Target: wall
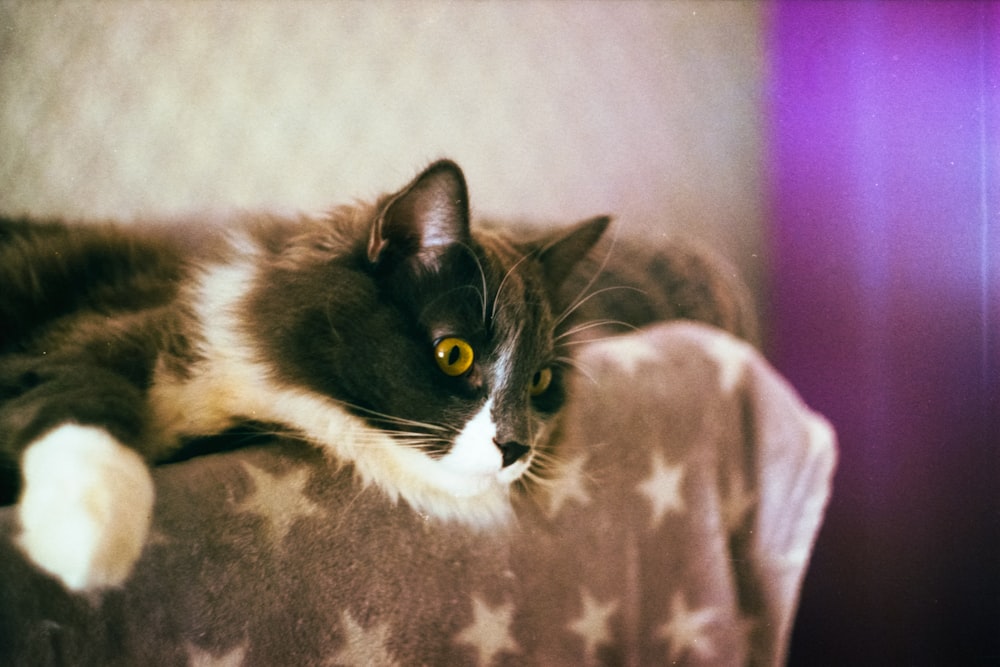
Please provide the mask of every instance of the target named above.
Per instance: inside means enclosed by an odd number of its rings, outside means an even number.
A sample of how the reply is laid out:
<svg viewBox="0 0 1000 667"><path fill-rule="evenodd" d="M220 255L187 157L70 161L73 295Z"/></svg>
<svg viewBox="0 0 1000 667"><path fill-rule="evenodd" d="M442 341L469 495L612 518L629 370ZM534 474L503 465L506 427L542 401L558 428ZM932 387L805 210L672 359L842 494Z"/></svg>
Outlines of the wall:
<svg viewBox="0 0 1000 667"><path fill-rule="evenodd" d="M0 1L0 212L124 218L226 211L236 208L316 211L337 203L399 187L429 160L445 155L457 158L467 171L475 209L485 214L565 222L610 211L631 234L692 233L717 245L756 282L760 272L760 8L743 3L451 2L247 2L207 1L69 3Z"/></svg>

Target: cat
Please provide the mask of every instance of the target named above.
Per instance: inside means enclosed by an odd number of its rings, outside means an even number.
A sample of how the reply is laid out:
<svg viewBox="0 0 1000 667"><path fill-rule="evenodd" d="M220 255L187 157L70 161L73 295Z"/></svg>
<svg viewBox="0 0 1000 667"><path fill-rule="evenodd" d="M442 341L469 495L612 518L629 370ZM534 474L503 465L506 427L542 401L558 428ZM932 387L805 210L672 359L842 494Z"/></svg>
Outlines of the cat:
<svg viewBox="0 0 1000 667"><path fill-rule="evenodd" d="M545 458L542 448L566 397L571 342L608 326L638 326L665 316L693 316L747 335L746 311L703 263L683 260L692 280L670 276L686 253L639 262L665 289L631 290L631 300L610 296L624 278L593 254L611 219L602 215L538 237L489 225L471 226L467 183L457 163L435 161L400 190L369 204L343 206L320 218L252 218L235 227L118 226L7 219L0 221L0 457L4 501L18 503L20 547L34 563L76 592L118 587L127 579L148 535L154 497L150 466L180 456L189 442L247 424L286 431L323 449L337 463L351 466L361 482L429 517L486 529L509 519L511 488L532 478Z"/></svg>
<svg viewBox="0 0 1000 667"><path fill-rule="evenodd" d="M149 530L154 492L148 466L173 457L186 441L250 422L285 428L329 451L334 460L352 465L360 480L430 516L485 527L507 518L509 487L529 471L548 425L565 400L566 360L556 338L562 308L559 288L608 226L608 217L598 217L530 244L470 226L467 187L461 169L451 161L436 161L401 190L372 204L340 208L324 219L256 219L238 228L184 238L167 230L6 220L0 226L0 319L0 443L7 470L20 473L20 544L31 560L75 590L111 587L125 581Z"/></svg>

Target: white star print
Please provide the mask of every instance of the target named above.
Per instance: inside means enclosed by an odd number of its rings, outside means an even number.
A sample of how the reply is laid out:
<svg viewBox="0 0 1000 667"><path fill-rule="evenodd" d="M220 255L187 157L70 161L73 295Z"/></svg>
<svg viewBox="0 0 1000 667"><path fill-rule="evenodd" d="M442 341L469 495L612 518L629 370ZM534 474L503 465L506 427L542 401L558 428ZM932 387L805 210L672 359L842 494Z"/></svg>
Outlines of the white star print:
<svg viewBox="0 0 1000 667"><path fill-rule="evenodd" d="M743 377L752 349L748 344L726 335L716 335L709 338L703 347L707 353L718 365L719 373L719 383L724 393L728 394L733 392L738 386Z"/></svg>
<svg viewBox="0 0 1000 667"><path fill-rule="evenodd" d="M341 616L341 627L344 634L343 640L344 644L330 660L332 665L346 665L350 667L368 667L372 665L391 667L399 664L387 650L386 645L390 631L388 623L382 623L366 630L353 618L349 611L344 611Z"/></svg>
<svg viewBox="0 0 1000 667"><path fill-rule="evenodd" d="M281 545L295 521L299 518L322 514L322 510L304 495L303 490L309 479L309 471L304 468L290 472L278 477L245 462L244 467L254 483L254 491L238 505L238 509L243 512L250 512L266 518L274 545Z"/></svg>
<svg viewBox="0 0 1000 667"><path fill-rule="evenodd" d="M478 652L478 664L483 667L488 667L494 660L497 655L503 652L520 653L520 647L511 635L510 630L515 609L513 603L507 603L494 608L485 603L477 597L473 595L474 619L472 623L456 636L456 642L472 646Z"/></svg>
<svg viewBox="0 0 1000 667"><path fill-rule="evenodd" d="M609 643L612 638L609 626L609 618L616 613L618 604L614 601L602 604L585 589L581 589L583 608L580 616L566 627L583 638L585 662L589 664L596 662L596 656L599 645Z"/></svg>
<svg viewBox="0 0 1000 667"><path fill-rule="evenodd" d="M246 645L237 646L223 655L216 657L211 653L196 646L194 644L188 643L186 647L188 655L188 667L240 667L243 663L247 647Z"/></svg>
<svg viewBox="0 0 1000 667"><path fill-rule="evenodd" d="M567 502L573 499L583 505L589 504L591 499L585 488L584 469L586 462L586 456L580 456L573 459L562 467L559 477L552 481L549 492L549 507L548 514L551 519L557 516Z"/></svg>
<svg viewBox="0 0 1000 667"><path fill-rule="evenodd" d="M658 636L669 641L669 661L674 662L689 651L702 660L710 660L717 654L713 641L707 636L708 626L720 622L718 610L707 607L696 610L689 608L685 596L680 591L672 597L669 621L660 627Z"/></svg>
<svg viewBox="0 0 1000 667"><path fill-rule="evenodd" d="M624 337L622 338L595 344L594 346L605 363L612 365L629 375L634 375L648 362L655 362L660 358L661 354L657 347L640 337Z"/></svg>
<svg viewBox="0 0 1000 667"><path fill-rule="evenodd" d="M657 451L652 458L652 471L645 481L638 485L638 490L647 497L652 505L652 523L655 528L668 512L684 512L686 508L681 489L685 472L684 464L670 465L666 464L661 453Z"/></svg>

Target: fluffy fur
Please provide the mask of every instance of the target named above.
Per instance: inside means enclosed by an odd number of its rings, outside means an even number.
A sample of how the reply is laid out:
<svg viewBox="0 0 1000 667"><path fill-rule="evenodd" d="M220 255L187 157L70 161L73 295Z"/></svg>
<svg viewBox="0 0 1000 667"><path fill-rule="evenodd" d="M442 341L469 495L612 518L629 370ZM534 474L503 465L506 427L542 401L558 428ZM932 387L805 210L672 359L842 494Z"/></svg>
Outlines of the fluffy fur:
<svg viewBox="0 0 1000 667"><path fill-rule="evenodd" d="M511 488L555 474L559 464L546 445L564 401L573 345L603 333L674 317L694 317L752 338L755 320L738 284L712 261L679 246L655 253L640 245L619 245L619 262L608 265L608 247L591 254L610 221L602 216L544 236L470 225L467 185L457 164L437 161L400 190L370 203L338 208L322 219L255 218L221 229L208 226L132 227L0 219L0 472L0 497L19 501L23 548L31 559L71 588L85 590L120 585L141 551L153 501L147 464L185 457L207 437L216 440L235 427L280 431L321 447L333 461L352 469L362 484L431 518L485 529L509 519ZM471 353L471 362L455 369L450 355L459 348L439 346L458 339Z"/></svg>
<svg viewBox="0 0 1000 667"><path fill-rule="evenodd" d="M26 487L31 490L20 501L20 517L23 529L20 538L20 545L42 569L58 578L70 589L80 590L116 585L125 579L141 552L148 531L154 496L153 484L146 465L136 452L122 445L101 428L64 424L33 442L24 453L23 464Z"/></svg>
<svg viewBox="0 0 1000 667"><path fill-rule="evenodd" d="M465 180L455 163L437 162L398 192L370 204L338 209L325 219L258 219L215 233L182 229L140 229L3 220L0 230L5 290L0 312L13 325L0 336L0 446L10 470L24 474L6 483L8 497L20 491L21 544L34 561L74 589L114 586L123 580L144 539L152 493L144 465L172 458L189 442L249 423L290 432L323 448L335 462L352 467L362 482L430 517L486 528L508 518L510 486L532 467L546 426L564 401L562 358L557 339L561 312L570 305L559 289L606 228L605 217L531 243L490 231L471 231ZM474 363L459 373L446 373L434 357L437 343L457 337L474 350ZM94 497L107 507L127 506L139 494L130 514L88 513ZM543 392L532 393L532 380L542 372L552 379ZM78 555L69 562L53 555L70 549ZM86 539L68 526L90 524ZM104 551L116 545L117 560L109 564ZM117 467L110 463L122 451L128 452ZM63 452L75 463L61 468ZM50 522L51 515L75 518Z"/></svg>

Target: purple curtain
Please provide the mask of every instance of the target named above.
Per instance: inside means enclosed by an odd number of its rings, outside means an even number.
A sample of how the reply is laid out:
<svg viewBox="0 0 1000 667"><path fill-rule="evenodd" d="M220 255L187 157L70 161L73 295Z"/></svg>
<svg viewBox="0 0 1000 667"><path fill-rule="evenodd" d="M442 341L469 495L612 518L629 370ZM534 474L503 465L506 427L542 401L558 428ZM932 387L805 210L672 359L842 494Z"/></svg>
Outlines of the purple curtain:
<svg viewBox="0 0 1000 667"><path fill-rule="evenodd" d="M828 416L839 431L841 457L833 498L804 589L790 657L792 664L988 664L1000 664L1000 208L1000 4L981 2L776 2L768 6L767 21L771 285L769 356L814 407Z"/></svg>

